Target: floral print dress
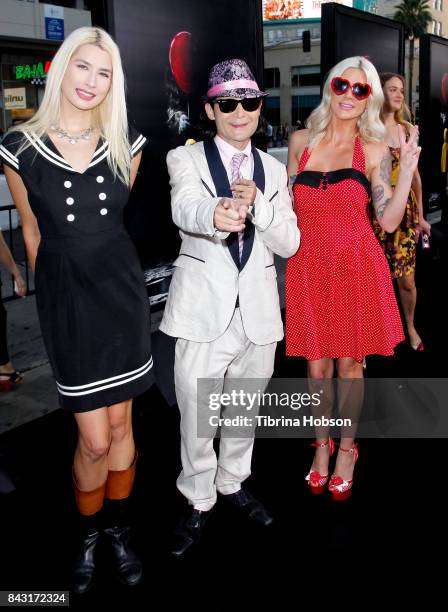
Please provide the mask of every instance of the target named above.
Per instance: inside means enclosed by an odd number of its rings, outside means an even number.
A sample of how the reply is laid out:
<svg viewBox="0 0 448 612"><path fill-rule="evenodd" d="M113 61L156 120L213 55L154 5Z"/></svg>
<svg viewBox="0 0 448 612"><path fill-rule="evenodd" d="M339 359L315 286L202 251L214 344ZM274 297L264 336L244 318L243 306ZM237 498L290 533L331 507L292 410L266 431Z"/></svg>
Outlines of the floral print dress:
<svg viewBox="0 0 448 612"><path fill-rule="evenodd" d="M372 222L375 233L383 249L389 264L393 278L399 278L415 271L416 255L416 247L417 239L416 228L419 221L418 204L414 192L410 190L404 214L399 226L393 233L388 233L383 230L372 213ZM400 148L389 147L392 158L391 187L395 188L398 178L400 167Z"/></svg>

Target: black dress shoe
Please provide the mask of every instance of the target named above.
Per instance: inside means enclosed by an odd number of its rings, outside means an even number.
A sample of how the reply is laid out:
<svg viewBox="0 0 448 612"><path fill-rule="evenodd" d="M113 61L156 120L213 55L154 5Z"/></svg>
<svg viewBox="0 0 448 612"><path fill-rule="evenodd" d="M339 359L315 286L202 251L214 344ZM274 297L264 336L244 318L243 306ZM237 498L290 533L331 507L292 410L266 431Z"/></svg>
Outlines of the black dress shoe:
<svg viewBox="0 0 448 612"><path fill-rule="evenodd" d="M199 541L202 533L203 527L209 516L212 511L202 511L195 509L190 509L177 526L174 531L173 544L171 551L173 555L180 556L184 554L186 550Z"/></svg>
<svg viewBox="0 0 448 612"><path fill-rule="evenodd" d="M81 517L80 538L78 552L74 564L72 579L72 590L78 594L83 594L90 590L93 584L95 568L96 568L96 555L97 547L100 536L100 530L96 524L98 514L91 517Z"/></svg>
<svg viewBox="0 0 448 612"><path fill-rule="evenodd" d="M265 526L270 525L273 521L273 517L268 512L262 503L253 497L253 495L246 490L241 489L235 493L225 495L220 493L220 497L233 506L246 516L258 524Z"/></svg>

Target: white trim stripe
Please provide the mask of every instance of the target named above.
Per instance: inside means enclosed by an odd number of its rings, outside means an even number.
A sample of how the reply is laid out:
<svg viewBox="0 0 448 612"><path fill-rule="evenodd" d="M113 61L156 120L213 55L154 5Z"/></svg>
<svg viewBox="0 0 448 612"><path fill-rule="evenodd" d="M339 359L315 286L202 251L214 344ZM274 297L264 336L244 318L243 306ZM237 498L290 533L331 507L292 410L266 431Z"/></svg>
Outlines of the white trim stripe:
<svg viewBox="0 0 448 612"><path fill-rule="evenodd" d="M134 143L131 148L131 154L134 155L143 145L146 141L146 137L145 137L142 135L139 136L139 137Z"/></svg>
<svg viewBox="0 0 448 612"><path fill-rule="evenodd" d="M90 163L88 167L89 168L94 166L105 158L109 153L109 148L107 148L105 152L99 157L95 160Z"/></svg>
<svg viewBox="0 0 448 612"><path fill-rule="evenodd" d="M0 154L5 160L7 162L14 166L17 170L19 169L18 160L2 145L0 145ZM17 160L17 162L15 161L13 160Z"/></svg>
<svg viewBox="0 0 448 612"><path fill-rule="evenodd" d="M33 143L36 149L41 155L47 159L52 163L66 170L73 171L74 171L72 167L67 164L63 164L58 161L57 160L52 158L43 151L38 145Z"/></svg>
<svg viewBox="0 0 448 612"><path fill-rule="evenodd" d="M86 391L74 392L70 392L62 391L58 383L58 390L60 394L67 396L77 396L86 395L90 394L121 385L126 384L146 374L153 366L153 362L151 357L149 364L144 370L133 376L113 383L92 389Z"/></svg>
<svg viewBox="0 0 448 612"><path fill-rule="evenodd" d="M95 151L92 157L92 160L104 150L106 146L108 146L109 143L108 142L104 142L104 144L99 148Z"/></svg>
<svg viewBox="0 0 448 612"><path fill-rule="evenodd" d="M26 132L25 135L38 152L42 154L47 159L56 165L77 174L83 174L86 172L80 173L75 169L62 157L53 152L50 148L47 147L43 141L34 134L32 134L32 139ZM94 152L92 159L86 170L91 167L94 166L107 156L109 152L109 143L105 142L101 147Z"/></svg>
<svg viewBox="0 0 448 612"><path fill-rule="evenodd" d="M19 159L11 153L12 152L5 148L4 145L0 145L0 148L3 149L10 158L17 163L19 163Z"/></svg>
<svg viewBox="0 0 448 612"><path fill-rule="evenodd" d="M40 154L51 162L63 168L63 169L75 172L75 170L70 166L66 163L62 164L55 159L53 159L48 155L45 153L43 149L41 149L39 145L31 139L27 133L25 133L25 135L30 142L34 147Z"/></svg>
<svg viewBox="0 0 448 612"><path fill-rule="evenodd" d="M58 387L67 390L79 390L88 388L92 387L115 380L126 377L131 376L139 372L148 366L148 364L152 364L152 355L149 360L142 366L132 371L127 372L123 374L108 378L84 385L76 386L66 386L61 384L56 381Z"/></svg>
<svg viewBox="0 0 448 612"><path fill-rule="evenodd" d="M136 139L134 142L131 146L131 151L144 137L141 133Z"/></svg>
<svg viewBox="0 0 448 612"><path fill-rule="evenodd" d="M69 165L67 161L61 156L52 151L49 147L46 146L44 142L33 133L33 136L36 141L40 147L48 153L48 154L64 164Z"/></svg>

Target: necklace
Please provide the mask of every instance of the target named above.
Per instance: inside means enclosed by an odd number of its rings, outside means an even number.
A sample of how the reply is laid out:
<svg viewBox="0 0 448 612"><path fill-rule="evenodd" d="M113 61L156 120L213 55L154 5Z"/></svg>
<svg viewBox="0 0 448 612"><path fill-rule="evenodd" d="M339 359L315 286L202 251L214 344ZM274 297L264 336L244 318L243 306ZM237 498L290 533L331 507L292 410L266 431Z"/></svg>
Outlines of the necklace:
<svg viewBox="0 0 448 612"><path fill-rule="evenodd" d="M66 138L70 144L76 144L80 140L89 140L92 134L95 130L95 127L90 127L84 130L78 135L72 135L68 132L58 126L51 126L51 129L54 130L61 139Z"/></svg>

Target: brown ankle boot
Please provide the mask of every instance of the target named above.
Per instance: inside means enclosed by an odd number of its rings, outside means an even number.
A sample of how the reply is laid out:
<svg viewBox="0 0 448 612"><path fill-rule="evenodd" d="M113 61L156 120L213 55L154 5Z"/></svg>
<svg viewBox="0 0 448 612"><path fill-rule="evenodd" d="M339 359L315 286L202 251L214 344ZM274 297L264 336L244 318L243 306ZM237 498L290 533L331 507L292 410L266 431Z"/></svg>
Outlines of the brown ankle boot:
<svg viewBox="0 0 448 612"><path fill-rule="evenodd" d="M106 485L105 500L105 521L106 527L104 531L111 545L116 565L118 577L121 582L128 586L136 585L142 577L142 563L130 545L130 531L129 498L134 483L137 457L136 452L134 460L130 467L124 470L116 471L109 471Z"/></svg>
<svg viewBox="0 0 448 612"><path fill-rule="evenodd" d="M80 539L78 552L75 560L72 581L72 589L78 594L82 594L88 591L93 585L94 573L96 565L96 554L97 546L100 535L100 514L103 506L106 483L95 489L90 491L84 491L79 489L73 470L73 482L76 502L79 512Z"/></svg>

